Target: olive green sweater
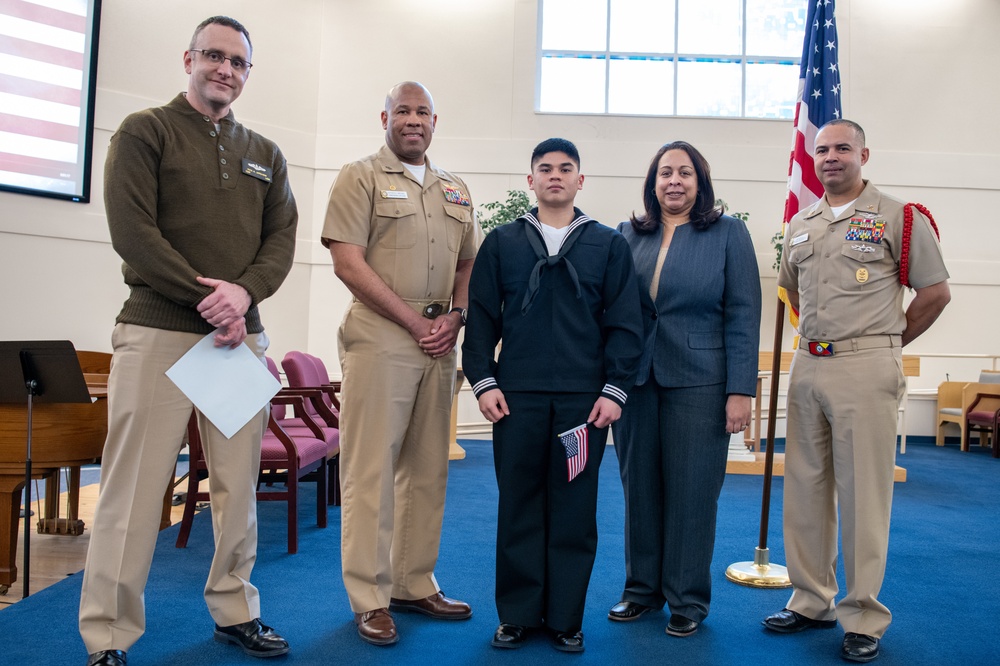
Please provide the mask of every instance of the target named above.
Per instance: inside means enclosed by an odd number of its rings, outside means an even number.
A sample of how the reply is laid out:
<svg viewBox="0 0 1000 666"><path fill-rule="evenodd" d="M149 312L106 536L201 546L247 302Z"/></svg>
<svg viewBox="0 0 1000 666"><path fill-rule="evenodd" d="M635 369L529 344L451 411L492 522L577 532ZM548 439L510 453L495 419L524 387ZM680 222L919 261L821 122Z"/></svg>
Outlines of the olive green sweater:
<svg viewBox="0 0 1000 666"><path fill-rule="evenodd" d="M116 321L163 329L206 334L214 330L195 309L198 303L213 291L195 281L198 275L223 280L244 286L253 301L245 317L248 334L263 331L256 305L277 290L292 266L297 220L296 204L289 186L286 162L277 145L236 122L232 112L222 119L218 131L212 121L195 110L181 93L167 105L129 115L112 138L105 167L105 203L113 247L123 260L123 276L131 291ZM244 172L265 173L264 180Z"/></svg>

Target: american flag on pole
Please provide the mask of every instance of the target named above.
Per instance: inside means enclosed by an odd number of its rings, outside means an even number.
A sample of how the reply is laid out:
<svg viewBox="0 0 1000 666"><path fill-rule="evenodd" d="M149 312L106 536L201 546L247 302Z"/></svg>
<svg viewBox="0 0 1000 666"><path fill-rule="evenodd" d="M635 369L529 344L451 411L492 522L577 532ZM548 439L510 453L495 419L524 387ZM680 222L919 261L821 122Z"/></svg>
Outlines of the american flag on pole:
<svg viewBox="0 0 1000 666"><path fill-rule="evenodd" d="M565 450L568 470L568 481L571 481L582 472L586 465L588 453L588 437L587 424L585 423L573 429L557 435Z"/></svg>
<svg viewBox="0 0 1000 666"><path fill-rule="evenodd" d="M838 46L834 0L810 0L803 46L788 179L788 188L782 230L783 236L787 224L795 214L817 202L823 195L823 188L815 173L813 158L814 141L819 128L829 121L841 117L841 85L838 61ZM793 326L798 327L798 314L789 305L790 319ZM779 298L788 305L785 289L779 289Z"/></svg>

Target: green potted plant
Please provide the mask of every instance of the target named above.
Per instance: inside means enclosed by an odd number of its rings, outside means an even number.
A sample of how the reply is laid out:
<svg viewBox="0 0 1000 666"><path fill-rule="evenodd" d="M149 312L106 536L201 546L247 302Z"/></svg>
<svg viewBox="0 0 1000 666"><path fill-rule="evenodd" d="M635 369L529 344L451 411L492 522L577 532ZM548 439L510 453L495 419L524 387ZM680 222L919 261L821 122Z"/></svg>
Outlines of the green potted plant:
<svg viewBox="0 0 1000 666"><path fill-rule="evenodd" d="M478 220L484 233L488 233L495 227L511 222L527 212L531 209L531 202L527 193L521 189L507 190L507 197L505 201L496 201L482 204ZM489 211L489 215L481 214L482 209Z"/></svg>

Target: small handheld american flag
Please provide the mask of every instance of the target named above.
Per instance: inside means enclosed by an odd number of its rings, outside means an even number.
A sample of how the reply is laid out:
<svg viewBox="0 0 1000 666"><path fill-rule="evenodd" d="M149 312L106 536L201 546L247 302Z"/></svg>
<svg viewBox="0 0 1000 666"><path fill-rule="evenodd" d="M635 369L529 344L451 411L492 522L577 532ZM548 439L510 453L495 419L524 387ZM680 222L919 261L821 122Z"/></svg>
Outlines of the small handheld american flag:
<svg viewBox="0 0 1000 666"><path fill-rule="evenodd" d="M568 472L568 481L571 481L583 471L587 463L588 449L588 439L587 422L575 428L558 435L559 439L565 450Z"/></svg>

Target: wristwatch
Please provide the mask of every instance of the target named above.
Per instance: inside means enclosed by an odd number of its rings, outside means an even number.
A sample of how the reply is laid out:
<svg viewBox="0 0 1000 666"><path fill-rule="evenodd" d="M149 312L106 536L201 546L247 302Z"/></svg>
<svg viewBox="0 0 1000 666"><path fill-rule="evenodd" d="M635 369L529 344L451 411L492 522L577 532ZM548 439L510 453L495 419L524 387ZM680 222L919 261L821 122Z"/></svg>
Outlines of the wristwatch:
<svg viewBox="0 0 1000 666"><path fill-rule="evenodd" d="M464 308L455 307L450 310L448 314L456 312L460 313L461 323L464 326L467 322L468 309Z"/></svg>

